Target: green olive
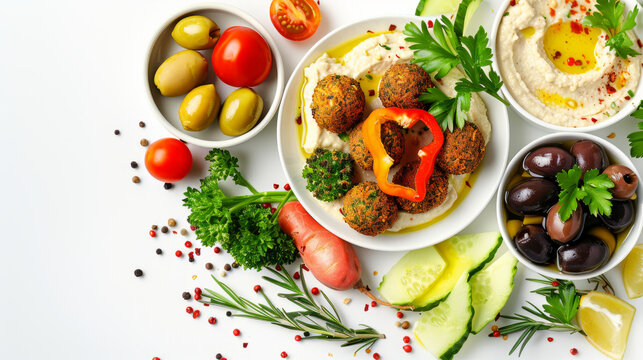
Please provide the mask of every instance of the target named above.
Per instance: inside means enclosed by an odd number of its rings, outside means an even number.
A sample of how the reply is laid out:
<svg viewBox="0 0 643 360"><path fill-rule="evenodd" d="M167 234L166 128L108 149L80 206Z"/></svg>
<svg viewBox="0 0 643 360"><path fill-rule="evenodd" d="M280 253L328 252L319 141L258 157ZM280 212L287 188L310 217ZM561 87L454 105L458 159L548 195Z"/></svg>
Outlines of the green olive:
<svg viewBox="0 0 643 360"><path fill-rule="evenodd" d="M184 50L173 55L164 61L157 70L154 77L154 82L157 87L163 96L177 96L185 94L197 86L205 81L208 73L208 64L206 59L198 52L191 50Z"/></svg>
<svg viewBox="0 0 643 360"><path fill-rule="evenodd" d="M220 29L217 24L208 18L203 16L196 15L181 19L175 26L171 34L174 40L181 46L188 49L197 50L202 50L214 47L220 36Z"/></svg>
<svg viewBox="0 0 643 360"><path fill-rule="evenodd" d="M220 115L219 124L222 133L229 136L239 136L251 130L256 124L262 112L263 106L263 101L259 95L249 88L241 88L232 92L225 101Z"/></svg>
<svg viewBox="0 0 643 360"><path fill-rule="evenodd" d="M221 101L214 85L210 84L206 84L198 87L189 92L181 103L179 110L179 118L184 129L190 131L200 131L204 130L212 124L220 108Z"/></svg>

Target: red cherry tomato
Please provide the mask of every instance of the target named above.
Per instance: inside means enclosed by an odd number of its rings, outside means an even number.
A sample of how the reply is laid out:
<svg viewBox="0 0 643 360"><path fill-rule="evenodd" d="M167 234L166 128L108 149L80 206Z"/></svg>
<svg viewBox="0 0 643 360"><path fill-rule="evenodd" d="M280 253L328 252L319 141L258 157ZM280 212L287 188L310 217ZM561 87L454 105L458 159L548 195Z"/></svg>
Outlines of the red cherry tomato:
<svg viewBox="0 0 643 360"><path fill-rule="evenodd" d="M320 23L321 15L319 8L315 1L311 0L273 0L270 9L270 15L272 23L280 34L288 39L297 41L306 39L312 36L316 31Z"/></svg>
<svg viewBox="0 0 643 360"><path fill-rule="evenodd" d="M161 181L169 183L178 181L185 177L189 172L192 166L192 156L190 151L186 145L178 139L170 138L165 138L154 142L148 147L145 156L145 165L149 173L155 178Z"/></svg>
<svg viewBox="0 0 643 360"><path fill-rule="evenodd" d="M258 85L264 81L268 76L272 67L272 56L270 48L266 41L255 31L247 27L235 26L227 29L223 32L212 53L212 66L217 76L226 84L236 87L252 87Z"/></svg>

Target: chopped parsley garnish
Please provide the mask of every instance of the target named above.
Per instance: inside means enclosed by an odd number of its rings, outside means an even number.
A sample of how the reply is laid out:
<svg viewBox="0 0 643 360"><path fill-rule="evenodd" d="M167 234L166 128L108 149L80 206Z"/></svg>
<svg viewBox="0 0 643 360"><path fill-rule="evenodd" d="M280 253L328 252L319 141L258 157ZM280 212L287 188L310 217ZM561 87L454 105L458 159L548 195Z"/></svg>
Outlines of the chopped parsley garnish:
<svg viewBox="0 0 643 360"><path fill-rule="evenodd" d="M345 142L349 140L349 135L345 132L341 132L343 133L339 133L338 136L341 140Z"/></svg>
<svg viewBox="0 0 643 360"><path fill-rule="evenodd" d="M365 76L365 78L367 78L369 80L373 80L373 76L367 73Z"/></svg>
<svg viewBox="0 0 643 360"><path fill-rule="evenodd" d="M560 217L563 222L568 220L577 207L580 200L587 205L591 214L595 216L598 214L609 216L611 215L612 205L610 201L612 195L608 189L613 188L614 184L607 174L600 174L598 169L593 169L586 171L583 176L583 171L576 165L568 171L564 170L557 174L556 178L561 190L558 203L560 207L558 211Z"/></svg>
<svg viewBox="0 0 643 360"><path fill-rule="evenodd" d="M489 40L486 32L481 26L474 36L464 36L464 19L471 0L464 0L460 3L454 23L446 15L435 21L431 32L426 23L422 21L421 28L413 22L406 24L404 33L407 41L414 43L410 47L414 52L414 56L411 62L421 67L435 78L439 80L448 74L454 67L458 67L467 75L459 80L455 86L456 94L454 98L449 97L437 88L429 88L419 97L421 101L432 104L429 111L436 119L443 129L453 130L455 124L461 128L465 123L470 106L471 94L475 92L486 92L506 105L510 104L498 93L503 83L499 76L493 69L489 69L488 75L483 69L491 64L492 53L488 45Z"/></svg>
<svg viewBox="0 0 643 360"><path fill-rule="evenodd" d="M639 130L631 133L627 136L629 141L630 147L630 154L632 157L639 158L643 157L643 121L640 121L637 125ZM638 119L643 119L643 100L639 105L637 109L631 115Z"/></svg>
<svg viewBox="0 0 643 360"><path fill-rule="evenodd" d="M388 46L384 44L379 44L380 46L381 47L387 50L391 50L392 49Z"/></svg>
<svg viewBox="0 0 643 360"><path fill-rule="evenodd" d="M633 97L634 96L634 92L632 90L628 90L628 92L627 92L630 97Z"/></svg>
<svg viewBox="0 0 643 360"><path fill-rule="evenodd" d="M627 34L626 31L631 30L636 26L636 18L639 10L637 5L628 13L623 21L623 16L625 8L624 3L618 0L597 0L596 9L591 15L587 15L582 21L583 25L600 28L606 31L610 37L605 44L620 57L626 59L630 56L636 56L640 54L631 47L635 44Z"/></svg>

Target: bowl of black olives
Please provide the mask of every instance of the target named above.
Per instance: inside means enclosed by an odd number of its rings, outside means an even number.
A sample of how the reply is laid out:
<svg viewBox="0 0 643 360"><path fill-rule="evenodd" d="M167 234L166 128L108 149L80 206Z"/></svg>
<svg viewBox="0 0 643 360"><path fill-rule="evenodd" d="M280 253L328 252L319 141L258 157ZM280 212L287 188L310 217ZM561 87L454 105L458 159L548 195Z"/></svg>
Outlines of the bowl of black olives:
<svg viewBox="0 0 643 360"><path fill-rule="evenodd" d="M643 202L638 200L639 188L639 174L628 156L611 143L593 135L574 133L556 133L541 138L524 147L510 162L499 186L497 201L497 217L504 242L522 264L543 275L570 280L586 279L600 275L616 266L627 256L637 242L643 224L642 211Z"/></svg>

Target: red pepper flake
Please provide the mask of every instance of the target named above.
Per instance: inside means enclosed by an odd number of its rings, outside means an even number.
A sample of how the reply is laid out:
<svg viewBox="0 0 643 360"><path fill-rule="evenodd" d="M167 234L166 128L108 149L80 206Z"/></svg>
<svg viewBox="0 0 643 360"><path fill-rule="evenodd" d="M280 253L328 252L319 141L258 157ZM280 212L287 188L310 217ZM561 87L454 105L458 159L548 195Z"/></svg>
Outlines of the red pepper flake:
<svg viewBox="0 0 643 360"><path fill-rule="evenodd" d="M173 230L173 232L172 230L173 234L177 234L177 231Z"/></svg>
<svg viewBox="0 0 643 360"><path fill-rule="evenodd" d="M276 189L280 188L279 187L279 185L275 183L274 185L273 183L273 188Z"/></svg>
<svg viewBox="0 0 643 360"><path fill-rule="evenodd" d="M149 233L150 236L152 237L156 237L156 232L154 230L150 230Z"/></svg>
<svg viewBox="0 0 643 360"><path fill-rule="evenodd" d="M616 74L613 72L612 71L609 75L609 78L610 82L615 82L616 80Z"/></svg>
<svg viewBox="0 0 643 360"><path fill-rule="evenodd" d="M243 348L247 348L248 344L247 342L246 342L242 344Z"/></svg>
<svg viewBox="0 0 643 360"><path fill-rule="evenodd" d="M410 345L405 345L404 344L403 349L406 353L410 353L412 350L412 346Z"/></svg>
<svg viewBox="0 0 643 360"><path fill-rule="evenodd" d="M319 289L317 287L313 287L311 290L311 293L314 295L318 295L319 293Z"/></svg>
<svg viewBox="0 0 643 360"><path fill-rule="evenodd" d="M588 64L591 62L588 60L585 62Z"/></svg>
<svg viewBox="0 0 643 360"><path fill-rule="evenodd" d="M409 336L404 336L403 338L403 342L406 343L410 343L411 340Z"/></svg>
<svg viewBox="0 0 643 360"><path fill-rule="evenodd" d="M395 55L399 60L400 58L400 56L396 54Z"/></svg>
<svg viewBox="0 0 643 360"><path fill-rule="evenodd" d="M608 84L606 86L607 93L610 94L610 95L615 93L616 91L616 89L612 86Z"/></svg>
<svg viewBox="0 0 643 360"><path fill-rule="evenodd" d="M586 27L582 30L584 30L585 34L589 34L589 29L590 28Z"/></svg>
<svg viewBox="0 0 643 360"><path fill-rule="evenodd" d="M395 31L397 27L396 25L392 24L390 25L388 30L391 31Z"/></svg>
<svg viewBox="0 0 643 360"><path fill-rule="evenodd" d="M299 116L295 119L297 125L301 125L302 123L302 118L303 117Z"/></svg>
<svg viewBox="0 0 643 360"><path fill-rule="evenodd" d="M554 338L553 340L553 337L548 337L547 340L549 342L553 342Z"/></svg>
<svg viewBox="0 0 643 360"><path fill-rule="evenodd" d="M190 225L190 229L193 231L197 230L196 229L196 227L192 225Z"/></svg>
<svg viewBox="0 0 643 360"><path fill-rule="evenodd" d="M369 97L370 96L374 96L375 95L375 91L372 89L371 88L368 92Z"/></svg>
<svg viewBox="0 0 643 360"><path fill-rule="evenodd" d="M300 339L302 339L300 335L296 335L294 338L294 340L298 342L302 340Z"/></svg>
<svg viewBox="0 0 643 360"><path fill-rule="evenodd" d="M405 47L403 46L399 46L399 49L405 49Z"/></svg>
<svg viewBox="0 0 643 360"><path fill-rule="evenodd" d="M578 354L578 350L576 348L572 348L571 350L570 348L570 354L572 355L576 355Z"/></svg>
<svg viewBox="0 0 643 360"><path fill-rule="evenodd" d="M402 312L398 311L396 314L397 318L401 319L402 317L403 319L404 315Z"/></svg>
<svg viewBox="0 0 643 360"><path fill-rule="evenodd" d="M189 252L188 257L193 258L194 256L194 252Z"/></svg>
<svg viewBox="0 0 643 360"><path fill-rule="evenodd" d="M574 15L578 13L577 12L576 10L571 10L569 11L570 15Z"/></svg>
<svg viewBox="0 0 643 360"><path fill-rule="evenodd" d="M598 99L600 105L601 104L604 102L604 99ZM600 92L600 89L599 90Z"/></svg>
<svg viewBox="0 0 643 360"><path fill-rule="evenodd" d="M219 252L220 254L221 249L218 247L214 247L214 253L218 254Z"/></svg>
<svg viewBox="0 0 643 360"><path fill-rule="evenodd" d="M186 313L190 314L193 313L193 308L189 306L187 307L186 308Z"/></svg>
<svg viewBox="0 0 643 360"><path fill-rule="evenodd" d="M288 354L284 351L282 351L280 355L282 359L283 358L287 358L288 356Z"/></svg>
<svg viewBox="0 0 643 360"><path fill-rule="evenodd" d="M364 309L365 313L366 312L369 310L369 305L367 304L365 304Z"/></svg>
<svg viewBox="0 0 643 360"><path fill-rule="evenodd" d="M282 269L280 265L276 265L275 268L277 271L281 271Z"/></svg>
<svg viewBox="0 0 643 360"><path fill-rule="evenodd" d="M468 180L466 181L465 182L466 186L470 188L472 187Z"/></svg>
<svg viewBox="0 0 643 360"><path fill-rule="evenodd" d="M264 203L262 203L262 207L265 208L267 208L271 206L271 204L266 202Z"/></svg>
<svg viewBox="0 0 643 360"><path fill-rule="evenodd" d="M158 357L153 357L152 360L160 360L160 358Z"/></svg>
<svg viewBox="0 0 643 360"><path fill-rule="evenodd" d="M369 30L367 30L367 33L373 33L373 31Z"/></svg>
<svg viewBox="0 0 643 360"><path fill-rule="evenodd" d="M181 257L183 255L182 251L178 250L175 252L176 257Z"/></svg>
<svg viewBox="0 0 643 360"><path fill-rule="evenodd" d="M233 335L235 336L239 336L240 334L240 330L238 329L234 329L233 331Z"/></svg>
<svg viewBox="0 0 643 360"><path fill-rule="evenodd" d="M195 254L198 256L200 256L201 252L201 249L199 248L195 248Z"/></svg>
<svg viewBox="0 0 643 360"><path fill-rule="evenodd" d="M509 4L511 5L509 6L515 6L516 4L516 0L511 0Z"/></svg>
<svg viewBox="0 0 643 360"><path fill-rule="evenodd" d="M197 294L194 295L194 300L198 301L199 300L201 299L201 295L197 293Z"/></svg>
<svg viewBox="0 0 643 360"><path fill-rule="evenodd" d="M570 66L574 66L575 62L575 59L573 57L569 57L567 60L567 65Z"/></svg>
<svg viewBox="0 0 643 360"><path fill-rule="evenodd" d="M587 8L583 5L580 5L580 8L581 12L586 12Z"/></svg>
<svg viewBox="0 0 643 360"><path fill-rule="evenodd" d="M202 294L202 290L198 287L197 286L194 290L194 293L199 295Z"/></svg>
<svg viewBox="0 0 643 360"><path fill-rule="evenodd" d="M377 306L377 302L376 301L372 301L371 303L371 307L376 307Z"/></svg>
<svg viewBox="0 0 643 360"><path fill-rule="evenodd" d="M556 14L556 12L554 8L550 8L550 11L549 12L551 17L554 17Z"/></svg>
<svg viewBox="0 0 643 360"><path fill-rule="evenodd" d="M582 65L582 61L578 59L576 59L574 64L577 66L581 66Z"/></svg>
<svg viewBox="0 0 643 360"><path fill-rule="evenodd" d="M205 307L209 307L209 304L205 303L203 303L204 308Z"/></svg>
<svg viewBox="0 0 643 360"><path fill-rule="evenodd" d="M500 335L501 335L499 331L494 331L493 334L494 337L500 337Z"/></svg>
<svg viewBox="0 0 643 360"><path fill-rule="evenodd" d="M573 8L578 6L578 2L575 0L572 2L572 3L571 7Z"/></svg>
<svg viewBox="0 0 643 360"><path fill-rule="evenodd" d="M291 190L291 187L288 183L284 185L284 190L288 191Z"/></svg>
<svg viewBox="0 0 643 360"><path fill-rule="evenodd" d="M640 47L638 48L643 48L643 42L639 39L637 39L637 45Z"/></svg>
<svg viewBox="0 0 643 360"><path fill-rule="evenodd" d="M596 118L592 117L591 120L594 124L595 123L598 121Z"/></svg>
<svg viewBox="0 0 643 360"><path fill-rule="evenodd" d="M304 264L303 265L302 263L301 268L306 271L310 271L308 267Z"/></svg>
<svg viewBox="0 0 643 360"><path fill-rule="evenodd" d="M255 285L253 288L254 292L256 292L256 293L262 290L261 286L259 285Z"/></svg>
<svg viewBox="0 0 643 360"><path fill-rule="evenodd" d="M583 26L577 21L573 21L570 23L571 29L571 31L576 34L581 34L583 31ZM571 11L570 12L571 14Z"/></svg>
<svg viewBox="0 0 643 360"><path fill-rule="evenodd" d="M427 22L428 28L433 28L434 24L432 20L428 20Z"/></svg>
<svg viewBox="0 0 643 360"><path fill-rule="evenodd" d="M184 245L186 246L184 247L190 248L192 247L192 243L190 241L186 241Z"/></svg>
<svg viewBox="0 0 643 360"><path fill-rule="evenodd" d="M295 272L293 275L293 277L296 281L297 280L301 277L300 276L299 272Z"/></svg>
<svg viewBox="0 0 643 360"><path fill-rule="evenodd" d="M626 100L630 100L630 96L625 96L624 99Z"/></svg>
<svg viewBox="0 0 643 360"><path fill-rule="evenodd" d="M200 310L195 310L192 316L194 320L195 319L198 318L200 315Z"/></svg>
<svg viewBox="0 0 643 360"><path fill-rule="evenodd" d="M562 55L560 51L556 51L554 54L553 58L554 60L560 58Z"/></svg>
<svg viewBox="0 0 643 360"><path fill-rule="evenodd" d="M344 215L342 207L341 209L340 207L339 211L341 215Z"/></svg>
<svg viewBox="0 0 643 360"><path fill-rule="evenodd" d="M374 353L373 355L373 359L377 360L380 359L380 355L378 353Z"/></svg>
<svg viewBox="0 0 643 360"><path fill-rule="evenodd" d="M552 286L554 287L558 287L560 285L558 281L554 280L553 282L552 280Z"/></svg>

